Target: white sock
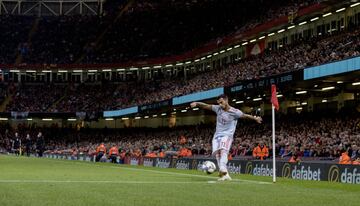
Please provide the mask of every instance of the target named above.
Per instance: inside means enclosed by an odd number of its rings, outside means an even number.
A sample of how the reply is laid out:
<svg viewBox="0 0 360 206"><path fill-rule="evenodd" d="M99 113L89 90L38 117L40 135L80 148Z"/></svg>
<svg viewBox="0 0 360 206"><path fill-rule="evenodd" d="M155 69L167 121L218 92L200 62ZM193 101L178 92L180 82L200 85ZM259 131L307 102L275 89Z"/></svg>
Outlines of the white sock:
<svg viewBox="0 0 360 206"><path fill-rule="evenodd" d="M221 150L220 159L220 165L219 163L220 172L227 172L225 173L229 172L227 170L228 156L228 152L224 150Z"/></svg>
<svg viewBox="0 0 360 206"><path fill-rule="evenodd" d="M220 153L218 152L216 152L215 156L216 158L218 167L220 168Z"/></svg>

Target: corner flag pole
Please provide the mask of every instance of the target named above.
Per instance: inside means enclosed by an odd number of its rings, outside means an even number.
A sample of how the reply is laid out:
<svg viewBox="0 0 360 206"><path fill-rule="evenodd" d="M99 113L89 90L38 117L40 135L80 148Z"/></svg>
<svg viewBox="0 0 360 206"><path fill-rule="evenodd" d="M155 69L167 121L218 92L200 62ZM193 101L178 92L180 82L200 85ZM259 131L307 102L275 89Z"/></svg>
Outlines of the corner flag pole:
<svg viewBox="0 0 360 206"><path fill-rule="evenodd" d="M275 184L276 180L276 162L275 155L276 151L275 144L275 107L272 103L272 147L273 163L273 181Z"/></svg>
<svg viewBox="0 0 360 206"><path fill-rule="evenodd" d="M276 153L275 136L275 109L278 110L279 110L279 103L277 97L276 86L277 85L273 84L271 86L271 93L272 113L272 145L273 163L273 180L274 184L276 181L276 158L275 160Z"/></svg>

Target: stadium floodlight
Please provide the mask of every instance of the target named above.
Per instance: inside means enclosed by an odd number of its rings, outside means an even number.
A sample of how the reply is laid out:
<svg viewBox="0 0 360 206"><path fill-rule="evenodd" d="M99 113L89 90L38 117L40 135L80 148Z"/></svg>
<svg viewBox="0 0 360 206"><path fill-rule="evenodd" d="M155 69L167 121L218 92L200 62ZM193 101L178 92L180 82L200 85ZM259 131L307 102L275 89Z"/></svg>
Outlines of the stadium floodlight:
<svg viewBox="0 0 360 206"><path fill-rule="evenodd" d="M174 65L172 64L169 64L165 65L166 68L171 67Z"/></svg>
<svg viewBox="0 0 360 206"><path fill-rule="evenodd" d="M43 118L42 121L52 121L54 119L50 118Z"/></svg>
<svg viewBox="0 0 360 206"><path fill-rule="evenodd" d="M325 17L332 15L332 13L330 12L325 14L322 16Z"/></svg>
<svg viewBox="0 0 360 206"><path fill-rule="evenodd" d="M294 25L287 27L287 29L290 29L295 28L295 25Z"/></svg>
<svg viewBox="0 0 360 206"><path fill-rule="evenodd" d="M308 22L306 21L299 23L299 26L304 25Z"/></svg>
<svg viewBox="0 0 360 206"><path fill-rule="evenodd" d="M59 73L67 73L69 71L65 70L58 70Z"/></svg>
<svg viewBox="0 0 360 206"><path fill-rule="evenodd" d="M248 42L244 42L243 44L242 42L242 46L244 46L248 44Z"/></svg>
<svg viewBox="0 0 360 206"><path fill-rule="evenodd" d="M360 5L360 2L350 5L350 7L354 7Z"/></svg>
<svg viewBox="0 0 360 206"><path fill-rule="evenodd" d="M167 114L166 113L162 113L161 116L166 116Z"/></svg>
<svg viewBox="0 0 360 206"><path fill-rule="evenodd" d="M325 87L320 90L325 91L335 89L335 87L333 86L329 87Z"/></svg>
<svg viewBox="0 0 360 206"><path fill-rule="evenodd" d="M187 112L186 108L185 110L181 110L182 114L183 113Z"/></svg>
<svg viewBox="0 0 360 206"><path fill-rule="evenodd" d="M0 121L7 121L9 119L7 118L0 118Z"/></svg>
<svg viewBox="0 0 360 206"><path fill-rule="evenodd" d="M37 71L35 70L26 70L26 73L35 73Z"/></svg>
<svg viewBox="0 0 360 206"><path fill-rule="evenodd" d="M266 38L264 37L266 36L262 36L258 38L260 39L259 40Z"/></svg>
<svg viewBox="0 0 360 206"><path fill-rule="evenodd" d="M142 67L142 70L147 70L151 68L147 66L146 67Z"/></svg>
<svg viewBox="0 0 360 206"><path fill-rule="evenodd" d="M196 59L195 62L199 62L200 60L201 59Z"/></svg>
<svg viewBox="0 0 360 206"><path fill-rule="evenodd" d="M10 72L19 73L21 71L19 70L10 70Z"/></svg>
<svg viewBox="0 0 360 206"><path fill-rule="evenodd" d="M237 99L232 99L232 102L235 102L236 100Z"/></svg>
<svg viewBox="0 0 360 206"><path fill-rule="evenodd" d="M150 117L148 116L144 116L144 119L148 119Z"/></svg>
<svg viewBox="0 0 360 206"><path fill-rule="evenodd" d="M282 30L277 31L277 33L281 33L285 31L285 29L280 29Z"/></svg>
<svg viewBox="0 0 360 206"><path fill-rule="evenodd" d="M221 50L219 53L221 54L225 52L225 50Z"/></svg>
<svg viewBox="0 0 360 206"><path fill-rule="evenodd" d="M159 115L154 114L156 115L152 115L153 118L154 116L154 118L158 116Z"/></svg>
<svg viewBox="0 0 360 206"><path fill-rule="evenodd" d="M230 48L226 49L226 51L229 51L233 49L232 47L228 47Z"/></svg>
<svg viewBox="0 0 360 206"><path fill-rule="evenodd" d="M337 81L337 84L342 84L344 82L342 81Z"/></svg>
<svg viewBox="0 0 360 206"><path fill-rule="evenodd" d="M234 48L239 48L241 46L239 45L235 45Z"/></svg>
<svg viewBox="0 0 360 206"><path fill-rule="evenodd" d="M214 56L218 55L218 52L214 52L216 53L213 53L213 57Z"/></svg>
<svg viewBox="0 0 360 206"><path fill-rule="evenodd" d="M117 71L125 71L125 69L123 68L119 68L121 69L117 69Z"/></svg>
<svg viewBox="0 0 360 206"><path fill-rule="evenodd" d="M175 112L170 113L173 115L177 113Z"/></svg>
<svg viewBox="0 0 360 206"><path fill-rule="evenodd" d="M353 87L354 86L360 85L360 82L356 82L352 83Z"/></svg>
<svg viewBox="0 0 360 206"><path fill-rule="evenodd" d="M180 66L184 64L181 62L179 63L177 63L176 66Z"/></svg>
<svg viewBox="0 0 360 206"><path fill-rule="evenodd" d="M192 61L189 61L185 62L185 64L190 64L191 62Z"/></svg>
<svg viewBox="0 0 360 206"><path fill-rule="evenodd" d="M134 119L137 120L142 118L140 116L136 116Z"/></svg>
<svg viewBox="0 0 360 206"><path fill-rule="evenodd" d="M207 56L207 58L211 58L213 56L211 54Z"/></svg>
<svg viewBox="0 0 360 206"><path fill-rule="evenodd" d="M252 43L256 41L256 39L252 39L251 41L250 39L250 43Z"/></svg>
<svg viewBox="0 0 360 206"><path fill-rule="evenodd" d="M83 70L73 70L74 73L79 73L83 72Z"/></svg>
<svg viewBox="0 0 360 206"><path fill-rule="evenodd" d="M268 33L268 37L272 36L276 33L270 33L269 35Z"/></svg>
<svg viewBox="0 0 360 206"><path fill-rule="evenodd" d="M137 71L139 69L136 67L132 67L134 68L130 68L130 71Z"/></svg>
<svg viewBox="0 0 360 206"><path fill-rule="evenodd" d="M104 69L101 71L106 72L111 72L111 69Z"/></svg>
<svg viewBox="0 0 360 206"><path fill-rule="evenodd" d="M68 118L67 121L76 121L76 119L74 118Z"/></svg>
<svg viewBox="0 0 360 206"><path fill-rule="evenodd" d="M262 98L254 98L253 101L258 101L262 100Z"/></svg>
<svg viewBox="0 0 360 206"><path fill-rule="evenodd" d="M278 94L277 97L280 98L278 97L283 97L283 95L282 94Z"/></svg>
<svg viewBox="0 0 360 206"><path fill-rule="evenodd" d="M307 105L307 102L302 102L301 105Z"/></svg>
<svg viewBox="0 0 360 206"><path fill-rule="evenodd" d="M337 10L336 9L336 13L340 12L345 10L345 8L341 8Z"/></svg>
<svg viewBox="0 0 360 206"><path fill-rule="evenodd" d="M296 110L298 111L300 111L304 108L300 107L297 107Z"/></svg>
<svg viewBox="0 0 360 206"><path fill-rule="evenodd" d="M319 17L314 17L316 18L312 18L310 21L312 22L315 21L319 19Z"/></svg>
<svg viewBox="0 0 360 206"><path fill-rule="evenodd" d="M199 110L199 108L194 108L191 110L195 111Z"/></svg>
<svg viewBox="0 0 360 206"><path fill-rule="evenodd" d="M105 121L113 121L115 119L113 118L105 118Z"/></svg>
<svg viewBox="0 0 360 206"><path fill-rule="evenodd" d="M206 57L202 57L201 60L205 60Z"/></svg>
<svg viewBox="0 0 360 206"><path fill-rule="evenodd" d="M236 101L235 104L239 104L244 103L244 101Z"/></svg>
<svg viewBox="0 0 360 206"><path fill-rule="evenodd" d="M323 99L322 102L323 103L325 103L329 101L327 99Z"/></svg>
<svg viewBox="0 0 360 206"><path fill-rule="evenodd" d="M88 72L97 72L99 70L88 70ZM103 71L104 71L104 70L103 69Z"/></svg>
<svg viewBox="0 0 360 206"><path fill-rule="evenodd" d="M124 117L120 119L124 120L129 120L129 118L127 117Z"/></svg>
<svg viewBox="0 0 360 206"><path fill-rule="evenodd" d="M306 91L300 91L296 92L296 94L306 94L308 92Z"/></svg>
<svg viewBox="0 0 360 206"><path fill-rule="evenodd" d="M34 119L30 118L25 119L28 121L32 121Z"/></svg>
<svg viewBox="0 0 360 206"><path fill-rule="evenodd" d="M157 65L152 68L158 69L156 68L161 68L161 65Z"/></svg>

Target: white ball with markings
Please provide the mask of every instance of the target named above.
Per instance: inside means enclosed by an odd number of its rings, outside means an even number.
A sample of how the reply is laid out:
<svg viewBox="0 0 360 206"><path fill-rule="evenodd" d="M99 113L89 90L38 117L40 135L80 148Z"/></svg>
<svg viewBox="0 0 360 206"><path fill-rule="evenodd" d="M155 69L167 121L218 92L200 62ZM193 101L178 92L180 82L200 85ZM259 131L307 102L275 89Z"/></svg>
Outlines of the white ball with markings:
<svg viewBox="0 0 360 206"><path fill-rule="evenodd" d="M202 170L208 174L213 174L211 173L215 172L216 168L216 165L211 161L205 161L202 165Z"/></svg>

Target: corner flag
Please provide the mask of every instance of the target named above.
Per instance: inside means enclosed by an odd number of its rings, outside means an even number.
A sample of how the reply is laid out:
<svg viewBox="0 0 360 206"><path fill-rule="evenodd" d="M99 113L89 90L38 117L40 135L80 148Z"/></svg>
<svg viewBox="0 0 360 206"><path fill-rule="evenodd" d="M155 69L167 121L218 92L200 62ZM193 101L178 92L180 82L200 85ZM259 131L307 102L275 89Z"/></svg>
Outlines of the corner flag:
<svg viewBox="0 0 360 206"><path fill-rule="evenodd" d="M271 103L273 104L277 111L278 109L279 111L279 105L277 97L276 86L277 85L272 84L271 91L272 95L271 99Z"/></svg>

